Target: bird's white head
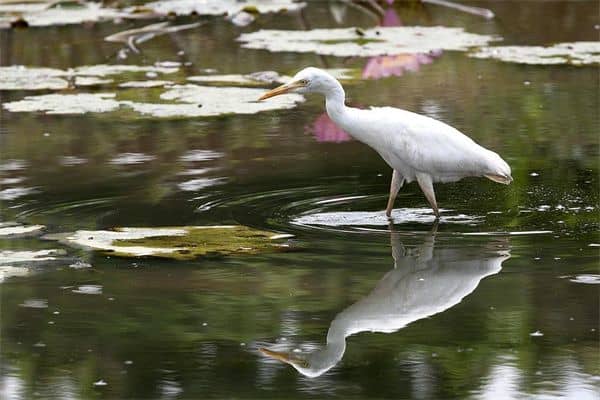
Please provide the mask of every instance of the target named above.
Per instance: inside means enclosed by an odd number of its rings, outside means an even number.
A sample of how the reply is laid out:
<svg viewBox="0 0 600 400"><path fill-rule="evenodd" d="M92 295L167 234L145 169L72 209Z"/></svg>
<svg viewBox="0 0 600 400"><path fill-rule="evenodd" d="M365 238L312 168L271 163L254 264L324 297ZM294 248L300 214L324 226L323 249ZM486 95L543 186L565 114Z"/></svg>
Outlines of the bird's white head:
<svg viewBox="0 0 600 400"><path fill-rule="evenodd" d="M261 96L259 100L262 100L279 95L292 92L303 94L312 93L319 93L328 96L338 92L343 94L343 90L339 82L330 74L318 68L312 67L307 67L296 74L289 82L270 91Z"/></svg>

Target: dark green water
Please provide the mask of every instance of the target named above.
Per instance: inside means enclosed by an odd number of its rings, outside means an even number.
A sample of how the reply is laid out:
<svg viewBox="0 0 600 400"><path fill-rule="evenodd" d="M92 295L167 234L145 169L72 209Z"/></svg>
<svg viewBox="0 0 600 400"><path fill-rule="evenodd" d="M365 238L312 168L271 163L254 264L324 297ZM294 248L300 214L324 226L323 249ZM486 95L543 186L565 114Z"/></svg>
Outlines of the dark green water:
<svg viewBox="0 0 600 400"><path fill-rule="evenodd" d="M521 65L469 58L462 53L445 52L432 63L400 77L355 82L345 86L350 102L363 105L393 105L440 118L502 155L512 167L515 182L507 187L476 178L436 187L438 203L452 215L463 214L462 223L398 222L390 233L387 224L361 224L360 212L383 213L391 171L375 152L357 142L318 142L310 129L323 110L323 100L314 96L296 109L225 117L172 120L128 119L99 114L59 116L1 111L0 150L2 173L1 220L46 225L49 233L128 226L240 224L294 234L295 252L205 259L189 262L120 259L65 247L65 260L33 265L28 276L7 278L0 286L0 391L4 398L389 398L597 398L600 389L598 231L598 136L600 99L598 67ZM273 70L289 74L304 66L363 68L367 60L241 49L234 39L242 32L265 28L336 27L327 4L318 2L304 10L304 21L296 16L264 16L244 30L216 18L198 30L157 38L143 45L144 53L126 60L137 65L176 59L180 49L191 63L183 73L191 76L208 67L225 74ZM395 9L404 24L463 26L471 32L502 35L506 44L536 44L598 39L597 2L485 2L499 16L492 22L441 8L399 4ZM108 23L0 32L0 63L64 68L110 62L117 48L101 39L121 28ZM395 208L426 210L429 205L413 183L400 191ZM38 238L0 239L0 250L34 250L61 246ZM374 22L355 9L348 9L343 26L370 26ZM299 370L259 353L262 347L292 355ZM122 153L140 153L153 157L137 164L110 163ZM219 152L209 161L184 161L190 150ZM318 226L297 221L327 212L337 213ZM28 92L1 92L0 103L23 98ZM81 285L100 285L99 294L73 293ZM46 300L47 308L25 307L31 299ZM90 263L93 268L68 268L76 259ZM65 166L64 156L81 158L82 164ZM358 218L357 224L339 224L341 216ZM202 176L189 175L191 169L210 168Z"/></svg>

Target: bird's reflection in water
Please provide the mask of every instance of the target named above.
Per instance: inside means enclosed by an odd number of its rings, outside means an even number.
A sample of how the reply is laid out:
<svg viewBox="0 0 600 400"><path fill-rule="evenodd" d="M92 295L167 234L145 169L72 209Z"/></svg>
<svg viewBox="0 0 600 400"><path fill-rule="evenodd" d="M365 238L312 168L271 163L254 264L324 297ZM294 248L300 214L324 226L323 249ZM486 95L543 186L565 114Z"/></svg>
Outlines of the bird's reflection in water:
<svg viewBox="0 0 600 400"><path fill-rule="evenodd" d="M399 233L391 232L392 255L394 260L394 268L385 274L370 293L338 314L331 323L327 335L326 344L322 349L306 354L287 353L264 349L259 349L263 354L291 365L302 374L309 377L318 377L333 367L342 359L346 346L346 337L365 331L388 333L396 332L413 322L444 311L456 305L476 289L482 279L499 272L504 261L510 257L507 237L491 239L468 246L457 247L446 244L442 246L435 244L436 226L426 238L421 246L408 250L402 245Z"/></svg>

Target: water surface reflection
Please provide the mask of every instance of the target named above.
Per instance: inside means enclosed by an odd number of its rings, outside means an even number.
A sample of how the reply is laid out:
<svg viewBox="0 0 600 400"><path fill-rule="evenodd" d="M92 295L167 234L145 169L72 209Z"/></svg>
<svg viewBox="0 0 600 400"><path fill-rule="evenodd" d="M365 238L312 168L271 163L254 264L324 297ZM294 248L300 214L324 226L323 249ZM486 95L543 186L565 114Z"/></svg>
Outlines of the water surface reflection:
<svg viewBox="0 0 600 400"><path fill-rule="evenodd" d="M397 232L392 231L390 238L394 267L382 277L370 293L342 311L331 322L324 347L308 354L282 352L263 348L259 350L266 356L289 364L302 374L309 377L318 377L332 368L342 360L346 347L346 337L363 332L393 333L416 321L443 312L461 302L463 298L473 292L483 278L499 273L505 260L510 259L509 242L507 237L495 238L475 246L465 247L455 244L449 247L443 246L436 247L437 224L418 247L407 249L402 243L402 236Z"/></svg>

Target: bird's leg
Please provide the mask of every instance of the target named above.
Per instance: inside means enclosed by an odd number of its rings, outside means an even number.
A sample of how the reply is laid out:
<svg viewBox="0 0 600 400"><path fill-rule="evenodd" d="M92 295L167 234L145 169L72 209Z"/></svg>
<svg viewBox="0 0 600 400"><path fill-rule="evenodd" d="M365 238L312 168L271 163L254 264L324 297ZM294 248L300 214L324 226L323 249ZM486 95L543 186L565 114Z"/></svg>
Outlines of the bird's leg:
<svg viewBox="0 0 600 400"><path fill-rule="evenodd" d="M425 174L417 174L416 178L419 185L422 191L427 199L433 210L437 220L439 220L440 216L439 210L436 201L432 180L430 176Z"/></svg>
<svg viewBox="0 0 600 400"><path fill-rule="evenodd" d="M386 216L391 219L391 214L396 197L398 192L403 185L404 179L398 172L398 171L394 169L390 185L390 192L388 201L386 209Z"/></svg>

